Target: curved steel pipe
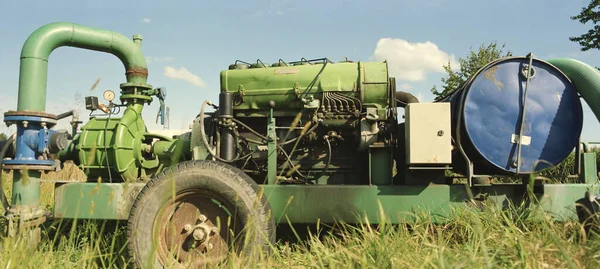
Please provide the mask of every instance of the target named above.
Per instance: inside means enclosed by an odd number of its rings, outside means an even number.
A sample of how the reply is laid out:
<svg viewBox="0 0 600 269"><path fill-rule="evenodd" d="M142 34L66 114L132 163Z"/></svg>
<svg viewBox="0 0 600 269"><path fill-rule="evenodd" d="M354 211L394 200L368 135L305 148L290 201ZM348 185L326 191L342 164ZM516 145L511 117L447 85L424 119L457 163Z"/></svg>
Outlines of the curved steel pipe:
<svg viewBox="0 0 600 269"><path fill-rule="evenodd" d="M58 22L45 25L34 31L28 38L24 44L21 52L18 103L17 111L45 111L46 101L46 89L48 58L53 50L62 46L68 46L109 53L119 58L125 67L127 82L131 84L138 84L142 86L146 84L148 74L146 61L141 51L141 36L135 34L133 41L118 33L111 31L93 28L66 22Z"/></svg>
<svg viewBox="0 0 600 269"><path fill-rule="evenodd" d="M413 95L407 92L400 91L396 91L394 95L395 96L396 104L397 107L405 107L407 104L412 103L419 103L419 100Z"/></svg>

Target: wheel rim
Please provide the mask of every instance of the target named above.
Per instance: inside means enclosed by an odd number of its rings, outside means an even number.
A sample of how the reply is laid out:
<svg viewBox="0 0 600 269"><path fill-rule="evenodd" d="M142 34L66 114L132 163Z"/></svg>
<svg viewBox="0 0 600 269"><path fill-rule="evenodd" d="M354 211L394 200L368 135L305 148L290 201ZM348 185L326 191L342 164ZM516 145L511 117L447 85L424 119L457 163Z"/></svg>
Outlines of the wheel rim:
<svg viewBox="0 0 600 269"><path fill-rule="evenodd" d="M159 210L154 225L154 238L158 238L158 257L162 264L178 263L184 265L194 267L219 263L225 260L231 250L239 250L240 242L239 238L242 227L240 217L231 209L235 208L219 195L205 190L196 189L181 192L166 201Z"/></svg>

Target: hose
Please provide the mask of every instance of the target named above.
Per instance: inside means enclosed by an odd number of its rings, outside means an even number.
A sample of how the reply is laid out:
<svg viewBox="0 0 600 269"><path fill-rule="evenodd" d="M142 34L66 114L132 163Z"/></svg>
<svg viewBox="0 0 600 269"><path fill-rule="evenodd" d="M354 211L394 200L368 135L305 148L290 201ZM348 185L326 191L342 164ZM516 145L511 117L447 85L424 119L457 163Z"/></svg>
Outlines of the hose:
<svg viewBox="0 0 600 269"><path fill-rule="evenodd" d="M565 74L572 82L576 90L582 97L590 107L598 120L600 120L600 72L595 68L587 64L577 60L568 58L554 58L546 61L553 65Z"/></svg>
<svg viewBox="0 0 600 269"><path fill-rule="evenodd" d="M7 197L4 191L2 181L3 160L8 149L13 142L14 140L14 136L16 135L12 134L8 139L0 150L0 195L1 195L0 199L2 203L4 209L7 210L10 206L7 200Z"/></svg>
<svg viewBox="0 0 600 269"><path fill-rule="evenodd" d="M419 100L413 95L407 92L399 91L394 92L394 97L396 102L396 106L399 107L406 107L407 104L412 103L419 103Z"/></svg>
<svg viewBox="0 0 600 269"><path fill-rule="evenodd" d="M324 139L327 145L328 149L328 159L326 164L323 170L319 176L315 178L317 179L317 180L325 174L330 164L332 157L332 150L330 142L328 137L324 138Z"/></svg>

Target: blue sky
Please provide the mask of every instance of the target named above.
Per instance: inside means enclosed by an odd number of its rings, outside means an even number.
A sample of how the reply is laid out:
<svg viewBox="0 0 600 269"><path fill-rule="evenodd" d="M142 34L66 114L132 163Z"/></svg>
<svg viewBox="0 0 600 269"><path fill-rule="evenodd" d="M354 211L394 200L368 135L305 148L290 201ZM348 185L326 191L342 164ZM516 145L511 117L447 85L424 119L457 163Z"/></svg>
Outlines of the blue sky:
<svg viewBox="0 0 600 269"><path fill-rule="evenodd" d="M500 1L450 0L346 1L281 0L277 1L46 1L19 1L1 0L0 8L0 110L16 109L20 49L27 36L38 27L51 22L64 21L115 31L130 37L134 34L143 34L143 51L149 61L149 83L156 87L163 86L169 89L167 104L171 109L171 129L185 129L199 111L203 100L208 99L216 101L219 88L219 72L236 60L254 61L258 58L270 64L281 58L289 61L304 58L326 57L337 62L345 57L363 61L389 59L391 73L399 79L399 87L407 90L426 101L431 101L430 87L440 84L443 63L466 55L470 48L494 41L505 44L516 56L532 52L539 58L568 57L579 59L596 66L600 66L599 51L580 52L578 45L567 39L584 32L591 26L572 21L569 17L578 13L589 0L506 0ZM124 82L123 67L115 57L107 54L64 47L54 51L49 60L48 100L47 109L49 113L58 113L74 108L74 94L100 96L105 89L117 90L120 83ZM600 124L585 104L583 140L599 140ZM146 108L145 115L150 129L160 129L153 121L159 105L154 103ZM89 89L98 78L102 78L97 88L90 94Z"/></svg>

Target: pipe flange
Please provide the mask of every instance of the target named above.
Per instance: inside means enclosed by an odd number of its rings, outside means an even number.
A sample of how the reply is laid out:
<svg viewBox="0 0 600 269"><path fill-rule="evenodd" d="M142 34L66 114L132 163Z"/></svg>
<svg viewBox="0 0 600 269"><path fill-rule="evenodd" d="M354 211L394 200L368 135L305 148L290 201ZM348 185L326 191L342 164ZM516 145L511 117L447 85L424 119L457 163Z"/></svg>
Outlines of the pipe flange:
<svg viewBox="0 0 600 269"><path fill-rule="evenodd" d="M131 88L139 88L143 90L145 89L146 90L152 89L152 85L144 83L139 83L127 82L125 83L121 83L120 85L120 89L125 90Z"/></svg>
<svg viewBox="0 0 600 269"><path fill-rule="evenodd" d="M4 116L32 116L37 117L46 118L54 120L58 119L56 115L38 111L9 111L4 113Z"/></svg>
<svg viewBox="0 0 600 269"><path fill-rule="evenodd" d="M41 171L52 171L56 170L55 162L53 161L46 161L49 163L46 165L34 165L14 164L15 165L8 164L8 163L13 160L5 160L3 163L2 169L5 170L20 170ZM50 165L49 162L53 162Z"/></svg>
<svg viewBox="0 0 600 269"><path fill-rule="evenodd" d="M26 122L37 122L46 124L49 129L57 124L57 119L56 115L43 112L31 111L9 111L4 114L4 122L8 125L12 124L16 124Z"/></svg>

